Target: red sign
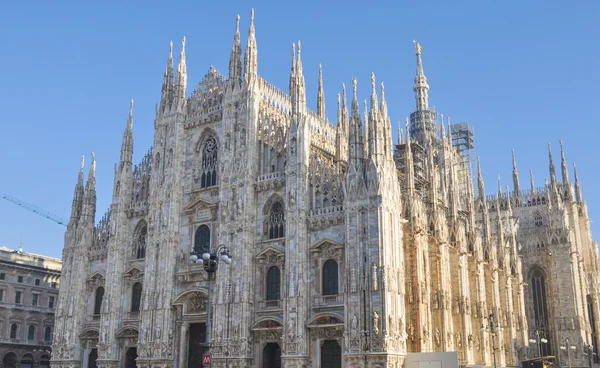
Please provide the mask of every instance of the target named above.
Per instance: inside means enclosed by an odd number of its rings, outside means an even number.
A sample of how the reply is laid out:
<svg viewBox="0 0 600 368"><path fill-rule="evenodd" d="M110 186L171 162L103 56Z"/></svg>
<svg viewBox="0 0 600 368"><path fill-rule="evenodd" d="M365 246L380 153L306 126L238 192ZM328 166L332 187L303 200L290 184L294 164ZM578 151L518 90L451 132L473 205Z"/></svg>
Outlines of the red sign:
<svg viewBox="0 0 600 368"><path fill-rule="evenodd" d="M211 355L209 354L203 354L202 363L202 365L206 367L210 366L211 362Z"/></svg>

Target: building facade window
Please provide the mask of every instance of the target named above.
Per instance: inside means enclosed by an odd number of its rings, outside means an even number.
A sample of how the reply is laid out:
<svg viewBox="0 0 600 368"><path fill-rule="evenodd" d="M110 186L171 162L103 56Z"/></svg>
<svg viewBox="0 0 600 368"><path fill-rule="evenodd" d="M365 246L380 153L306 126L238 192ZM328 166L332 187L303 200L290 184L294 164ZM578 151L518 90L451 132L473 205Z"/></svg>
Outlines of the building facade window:
<svg viewBox="0 0 600 368"><path fill-rule="evenodd" d="M49 296L48 303L48 308L54 308L55 298L54 296Z"/></svg>
<svg viewBox="0 0 600 368"><path fill-rule="evenodd" d="M22 294L22 292L20 291L16 291L15 296L15 304L21 304Z"/></svg>
<svg viewBox="0 0 600 368"><path fill-rule="evenodd" d="M101 314L101 309L104 295L105 291L103 286L99 286L96 290L94 302L94 310L93 315L97 315Z"/></svg>
<svg viewBox="0 0 600 368"><path fill-rule="evenodd" d="M51 327L46 327L44 333L44 341L47 342L51 342L52 340L52 331Z"/></svg>
<svg viewBox="0 0 600 368"><path fill-rule="evenodd" d="M23 276L18 276L18 280L17 278L18 283L23 283Z"/></svg>
<svg viewBox="0 0 600 368"><path fill-rule="evenodd" d="M201 171L200 180L201 184L201 188L205 188L217 185L218 150L218 148L215 137L210 137L204 145L202 153Z"/></svg>
<svg viewBox="0 0 600 368"><path fill-rule="evenodd" d="M142 284L138 282L134 284L132 288L131 307L131 312L139 312L142 292Z"/></svg>
<svg viewBox="0 0 600 368"><path fill-rule="evenodd" d="M269 301L280 300L281 273L279 268L276 266L271 266L267 272L266 289L266 300Z"/></svg>
<svg viewBox="0 0 600 368"><path fill-rule="evenodd" d="M28 331L27 340L31 341L35 339L35 327L34 325L30 325L28 328Z"/></svg>
<svg viewBox="0 0 600 368"><path fill-rule="evenodd" d="M3 295L4 290L0 289L0 302L2 302L4 300Z"/></svg>
<svg viewBox="0 0 600 368"><path fill-rule="evenodd" d="M323 265L322 278L322 295L334 295L338 294L338 265L336 261L332 259L328 259Z"/></svg>
<svg viewBox="0 0 600 368"><path fill-rule="evenodd" d="M537 212L536 212L534 216L534 223L535 227L542 227L543 225L543 220L541 215Z"/></svg>
<svg viewBox="0 0 600 368"><path fill-rule="evenodd" d="M17 338L18 328L18 324L14 323L11 326L10 333L10 337L11 339L15 339Z"/></svg>
<svg viewBox="0 0 600 368"><path fill-rule="evenodd" d="M41 280L39 279L35 279L35 286L40 286Z"/></svg>
<svg viewBox="0 0 600 368"><path fill-rule="evenodd" d="M272 204L268 214L267 224L267 228L268 234L269 239L274 239L281 238L285 236L285 215L283 206L280 201L277 201Z"/></svg>
<svg viewBox="0 0 600 368"><path fill-rule="evenodd" d="M195 235L194 244L194 252L199 253L203 253L209 251L210 247L210 241L211 233L210 228L206 225L201 225L196 231Z"/></svg>
<svg viewBox="0 0 600 368"><path fill-rule="evenodd" d="M145 258L146 254L147 234L147 226L146 222L142 220L137 226L134 232L133 246L132 257L136 259L141 259Z"/></svg>
<svg viewBox="0 0 600 368"><path fill-rule="evenodd" d="M39 298L39 294L33 294L32 297L32 306L38 306Z"/></svg>
<svg viewBox="0 0 600 368"><path fill-rule="evenodd" d="M4 280L6 279L6 275L3 271L1 274L0 272L0 280Z"/></svg>

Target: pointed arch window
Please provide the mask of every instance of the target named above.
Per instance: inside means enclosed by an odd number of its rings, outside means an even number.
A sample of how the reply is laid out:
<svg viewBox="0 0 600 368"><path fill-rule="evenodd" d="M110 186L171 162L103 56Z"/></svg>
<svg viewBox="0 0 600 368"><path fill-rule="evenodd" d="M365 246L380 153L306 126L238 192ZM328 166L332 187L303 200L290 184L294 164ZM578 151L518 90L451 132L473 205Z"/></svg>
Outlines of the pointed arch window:
<svg viewBox="0 0 600 368"><path fill-rule="evenodd" d="M103 286L101 286L96 289L94 305L94 315L98 315L101 314L101 308L105 291Z"/></svg>
<svg viewBox="0 0 600 368"><path fill-rule="evenodd" d="M534 223L535 227L542 227L543 225L543 221L542 217L539 212L536 212L534 216Z"/></svg>
<svg viewBox="0 0 600 368"><path fill-rule="evenodd" d="M323 265L322 280L322 295L335 295L339 293L338 286L338 265L336 261L332 259L328 259Z"/></svg>
<svg viewBox="0 0 600 368"><path fill-rule="evenodd" d="M267 225L269 239L274 239L281 238L285 236L285 215L282 203L278 201L273 203L269 211Z"/></svg>
<svg viewBox="0 0 600 368"><path fill-rule="evenodd" d="M142 284L138 282L133 285L132 289L131 306L131 312L139 312L141 303L142 289Z"/></svg>
<svg viewBox="0 0 600 368"><path fill-rule="evenodd" d="M550 340L550 336L548 328L549 324L547 306L547 298L545 281L545 277L540 269L535 269L532 274L531 283L533 298L534 317L536 329L541 332L541 336L549 340ZM544 356L551 355L551 341L540 345L541 352Z"/></svg>
<svg viewBox="0 0 600 368"><path fill-rule="evenodd" d="M45 328L44 337L44 341L47 342L51 342L52 340L52 331L51 327L47 327Z"/></svg>
<svg viewBox="0 0 600 368"><path fill-rule="evenodd" d="M276 266L271 266L267 272L266 295L266 301L280 300L281 273L279 268Z"/></svg>
<svg viewBox="0 0 600 368"><path fill-rule="evenodd" d="M11 339L15 339L17 338L18 328L18 324L14 323L11 326L10 333L10 337Z"/></svg>
<svg viewBox="0 0 600 368"><path fill-rule="evenodd" d="M137 226L134 234L132 254L133 258L137 259L141 259L145 258L146 254L147 236L147 226L146 222L142 220Z"/></svg>
<svg viewBox="0 0 600 368"><path fill-rule="evenodd" d="M210 242L211 232L210 228L206 225L201 225L196 231L195 235L194 244L194 252L199 253L204 253L210 249Z"/></svg>
<svg viewBox="0 0 600 368"><path fill-rule="evenodd" d="M27 340L31 341L35 339L35 327L34 325L30 325L28 328L28 331Z"/></svg>
<svg viewBox="0 0 600 368"><path fill-rule="evenodd" d="M201 175L200 179L201 183L201 188L205 188L217 185L217 175L218 153L218 148L215 137L210 137L204 145L202 153L201 171Z"/></svg>

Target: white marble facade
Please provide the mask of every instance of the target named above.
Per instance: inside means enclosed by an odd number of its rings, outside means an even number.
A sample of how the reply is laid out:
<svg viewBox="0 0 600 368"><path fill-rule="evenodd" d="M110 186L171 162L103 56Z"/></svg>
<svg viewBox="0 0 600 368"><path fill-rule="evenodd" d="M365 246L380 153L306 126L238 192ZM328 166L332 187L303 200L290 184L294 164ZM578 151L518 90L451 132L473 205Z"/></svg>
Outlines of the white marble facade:
<svg viewBox="0 0 600 368"><path fill-rule="evenodd" d="M406 352L458 351L461 364L491 366L493 361L491 335L480 330L493 312L500 327L495 340L498 366L517 366L519 361L535 355L536 346L528 347L532 325L543 325L555 356L564 332L581 349L593 342L597 314L598 259L578 181L571 185L567 175L560 184L553 174L547 186L534 192L520 190L515 163L514 190L486 197L480 172L474 181L464 155L453 146L452 127L428 107L428 83L422 68L420 44L416 48L417 70L414 87L417 108L407 120L407 134L394 144L383 84L377 87L374 74L365 85L372 89L369 106L361 107L356 97L357 81L353 79L349 97L344 86L338 98L336 125L326 119L322 75L320 71L316 113L307 109L300 41L294 48L288 93L277 88L259 76L253 12L244 54L241 46L238 17L227 78L212 67L188 98L184 37L176 73L170 49L160 103L156 108L154 143L141 163L133 166L133 101L115 174L112 207L95 227L95 159L84 187L83 162L74 197L71 220L65 237L63 275L57 313L52 365L60 368L138 367L182 368L200 366L208 303L212 306L211 350L213 367L401 367ZM208 283L204 268L189 261L190 252L223 244L230 248L233 264L219 266L208 302ZM532 282L544 274L544 298L534 300ZM568 267L574 277L552 279ZM583 349L575 358L584 363Z"/></svg>

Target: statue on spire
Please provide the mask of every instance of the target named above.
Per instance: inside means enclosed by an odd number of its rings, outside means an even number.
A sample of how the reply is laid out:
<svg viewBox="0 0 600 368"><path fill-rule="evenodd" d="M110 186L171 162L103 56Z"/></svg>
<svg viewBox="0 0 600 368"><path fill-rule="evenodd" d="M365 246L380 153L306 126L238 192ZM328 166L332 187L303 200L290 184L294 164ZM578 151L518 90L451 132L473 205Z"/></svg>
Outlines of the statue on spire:
<svg viewBox="0 0 600 368"><path fill-rule="evenodd" d="M131 118L133 109L134 104L134 100L132 98L130 101L130 106L129 115Z"/></svg>
<svg viewBox="0 0 600 368"><path fill-rule="evenodd" d="M86 156L82 155L80 168L81 168L82 171L84 168L85 157Z"/></svg>
<svg viewBox="0 0 600 368"><path fill-rule="evenodd" d="M422 46L415 40L413 40L413 42L415 45L416 55L421 55Z"/></svg>

